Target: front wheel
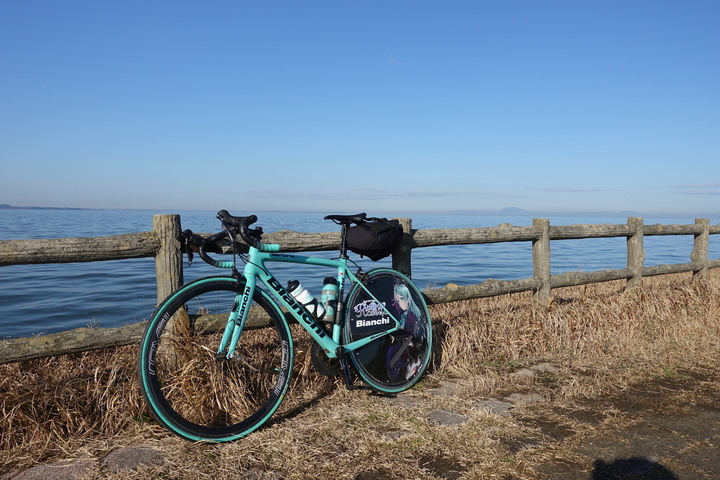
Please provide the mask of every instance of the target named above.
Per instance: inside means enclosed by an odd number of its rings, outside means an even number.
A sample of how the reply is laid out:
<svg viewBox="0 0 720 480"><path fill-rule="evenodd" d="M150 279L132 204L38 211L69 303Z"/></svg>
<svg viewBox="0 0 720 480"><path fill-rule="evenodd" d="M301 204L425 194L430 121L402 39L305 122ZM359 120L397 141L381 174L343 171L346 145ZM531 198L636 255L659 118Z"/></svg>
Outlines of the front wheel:
<svg viewBox="0 0 720 480"><path fill-rule="evenodd" d="M238 309L245 284L244 280L227 277L214 277L195 281L185 285L158 306L150 319L140 345L139 376L141 390L154 417L174 434L192 441L221 442L235 440L257 429L277 410L288 388L293 362L293 345L289 328L277 306L262 290L257 289L252 300L245 329L240 337L234 356L230 359L216 353L230 314ZM250 328L262 325L269 325L265 328Z"/></svg>
<svg viewBox="0 0 720 480"><path fill-rule="evenodd" d="M393 317L403 325L401 330L389 335L382 336L362 347L348 353L356 369L365 382L378 391L388 393L396 393L412 387L420 378L430 363L432 348L432 324L428 309L421 293L409 278L392 269L376 269L368 272L366 281L354 286L348 296L344 330L345 345L380 333L394 326Z"/></svg>

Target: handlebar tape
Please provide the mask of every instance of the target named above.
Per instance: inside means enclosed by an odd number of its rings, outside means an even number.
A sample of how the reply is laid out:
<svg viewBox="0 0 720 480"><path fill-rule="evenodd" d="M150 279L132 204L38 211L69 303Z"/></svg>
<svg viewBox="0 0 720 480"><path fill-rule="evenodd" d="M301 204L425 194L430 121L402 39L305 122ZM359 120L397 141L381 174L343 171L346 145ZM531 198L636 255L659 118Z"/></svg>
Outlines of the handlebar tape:
<svg viewBox="0 0 720 480"><path fill-rule="evenodd" d="M219 268L234 268L234 261L219 261L214 259L207 254L207 248L215 243L226 235L226 231L222 231L210 236L205 239L199 249L199 254L202 259L207 263L214 267Z"/></svg>

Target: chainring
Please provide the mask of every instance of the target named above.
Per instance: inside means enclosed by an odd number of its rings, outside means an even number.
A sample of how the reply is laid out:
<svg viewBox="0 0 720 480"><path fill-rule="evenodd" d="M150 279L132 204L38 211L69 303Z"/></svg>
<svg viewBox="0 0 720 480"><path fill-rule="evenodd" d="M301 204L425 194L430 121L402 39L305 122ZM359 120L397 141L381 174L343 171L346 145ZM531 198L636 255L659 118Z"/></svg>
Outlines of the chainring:
<svg viewBox="0 0 720 480"><path fill-rule="evenodd" d="M314 368L323 375L331 377L339 375L342 371L339 359L335 358L328 358L327 356L318 343L313 342L311 349L311 358Z"/></svg>

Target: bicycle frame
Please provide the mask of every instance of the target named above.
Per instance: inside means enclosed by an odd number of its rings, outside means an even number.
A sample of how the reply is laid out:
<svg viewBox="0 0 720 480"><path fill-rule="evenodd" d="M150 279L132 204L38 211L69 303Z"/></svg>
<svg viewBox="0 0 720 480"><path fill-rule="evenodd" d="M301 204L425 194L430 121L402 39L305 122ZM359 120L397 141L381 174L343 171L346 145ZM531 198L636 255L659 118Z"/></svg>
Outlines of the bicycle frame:
<svg viewBox="0 0 720 480"><path fill-rule="evenodd" d="M292 254L265 252L250 246L249 256L242 273L246 281L244 291L238 297L225 329L217 354L224 354L230 359L233 355L246 321L250 305L259 280L287 310L320 346L329 358L336 358L344 352L353 351L364 346L377 339L401 330L402 324L365 287L355 274L350 271L347 265L347 258L329 259ZM303 264L335 268L337 273L338 290L342 296L346 279L364 289L385 311L394 322L394 326L383 331L345 345L341 345L342 317L345 313L344 309L335 312L336 316L330 336L325 329L280 283L264 265L269 262ZM234 262L222 262L222 268L235 268Z"/></svg>

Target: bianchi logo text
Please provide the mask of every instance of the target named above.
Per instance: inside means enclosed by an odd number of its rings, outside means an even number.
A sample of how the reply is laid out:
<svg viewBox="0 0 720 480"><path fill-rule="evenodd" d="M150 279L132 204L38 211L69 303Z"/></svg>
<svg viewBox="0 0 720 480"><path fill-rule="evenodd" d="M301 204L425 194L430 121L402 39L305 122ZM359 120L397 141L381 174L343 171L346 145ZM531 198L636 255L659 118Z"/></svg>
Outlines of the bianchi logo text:
<svg viewBox="0 0 720 480"><path fill-rule="evenodd" d="M372 326L383 325L387 325L391 323L390 317L385 316L378 319L368 320L358 319L355 323L356 328L368 327Z"/></svg>

